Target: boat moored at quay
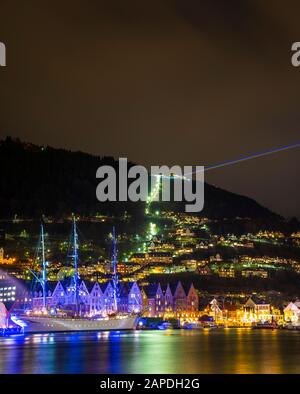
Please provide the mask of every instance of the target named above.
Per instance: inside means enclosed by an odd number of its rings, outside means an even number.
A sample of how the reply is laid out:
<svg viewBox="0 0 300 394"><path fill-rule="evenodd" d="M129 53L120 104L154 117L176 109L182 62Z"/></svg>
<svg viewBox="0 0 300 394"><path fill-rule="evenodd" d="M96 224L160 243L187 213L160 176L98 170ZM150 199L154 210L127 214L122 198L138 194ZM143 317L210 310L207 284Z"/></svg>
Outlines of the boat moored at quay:
<svg viewBox="0 0 300 394"><path fill-rule="evenodd" d="M61 305L59 300L57 305L49 304L48 296L47 273L47 263L45 257L44 226L41 224L40 242L41 260L41 270L40 274L32 273L40 290L38 297L33 297L32 307L25 310L20 310L17 312L3 312L3 333L42 333L96 331L131 330L136 329L139 317L137 310L131 310L130 312L120 311L119 304L119 290L117 270L117 255L115 229L113 228L113 238L112 279L107 287L109 292L109 305L94 305L93 311L87 311L83 301L87 295L80 282L78 267L79 258L78 253L78 237L75 217L73 214L72 227L72 256L74 272L66 291L61 287L59 290L59 296L67 299L66 305ZM95 294L94 301L101 291L99 284Z"/></svg>
<svg viewBox="0 0 300 394"><path fill-rule="evenodd" d="M75 318L65 318L42 316L23 316L20 318L22 321L22 332L27 333L39 333L50 332L48 333L61 332L101 331L122 330L132 330L136 329L138 318L137 316L121 316L110 318L97 319Z"/></svg>

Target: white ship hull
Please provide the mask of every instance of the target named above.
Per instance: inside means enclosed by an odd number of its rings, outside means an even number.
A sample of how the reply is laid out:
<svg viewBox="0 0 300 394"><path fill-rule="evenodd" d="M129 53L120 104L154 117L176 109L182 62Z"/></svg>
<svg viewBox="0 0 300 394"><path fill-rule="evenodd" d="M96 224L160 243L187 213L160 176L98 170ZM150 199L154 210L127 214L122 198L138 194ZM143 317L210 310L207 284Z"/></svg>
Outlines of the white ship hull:
<svg viewBox="0 0 300 394"><path fill-rule="evenodd" d="M137 316L130 316L122 318L113 318L98 320L63 318L27 316L21 318L24 323L24 333L41 333L66 332L97 331L130 330L135 330L137 323Z"/></svg>

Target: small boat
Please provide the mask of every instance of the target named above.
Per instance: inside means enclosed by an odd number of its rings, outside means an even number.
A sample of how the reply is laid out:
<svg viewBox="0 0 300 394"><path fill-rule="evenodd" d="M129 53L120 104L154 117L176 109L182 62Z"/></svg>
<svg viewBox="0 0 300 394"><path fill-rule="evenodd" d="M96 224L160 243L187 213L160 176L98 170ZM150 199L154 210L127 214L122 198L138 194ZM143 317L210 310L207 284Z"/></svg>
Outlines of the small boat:
<svg viewBox="0 0 300 394"><path fill-rule="evenodd" d="M22 331L21 327L9 327L5 328L0 328L0 337L4 337L14 335L22 334Z"/></svg>
<svg viewBox="0 0 300 394"><path fill-rule="evenodd" d="M277 328L277 326L273 323L259 323L255 325L251 328L256 329L272 329L272 330Z"/></svg>
<svg viewBox="0 0 300 394"><path fill-rule="evenodd" d="M300 325L296 324L294 324L288 323L290 324L286 324L283 328L289 330L300 330Z"/></svg>
<svg viewBox="0 0 300 394"><path fill-rule="evenodd" d="M205 323L204 325L203 323L203 328L206 329L210 329L210 330L219 328L216 324L212 323Z"/></svg>
<svg viewBox="0 0 300 394"><path fill-rule="evenodd" d="M203 326L198 322L194 322L196 323L185 323L183 326L184 329L189 330L203 330Z"/></svg>
<svg viewBox="0 0 300 394"><path fill-rule="evenodd" d="M169 322L162 322L161 324L156 327L160 330L168 330L173 329L173 327L171 323Z"/></svg>

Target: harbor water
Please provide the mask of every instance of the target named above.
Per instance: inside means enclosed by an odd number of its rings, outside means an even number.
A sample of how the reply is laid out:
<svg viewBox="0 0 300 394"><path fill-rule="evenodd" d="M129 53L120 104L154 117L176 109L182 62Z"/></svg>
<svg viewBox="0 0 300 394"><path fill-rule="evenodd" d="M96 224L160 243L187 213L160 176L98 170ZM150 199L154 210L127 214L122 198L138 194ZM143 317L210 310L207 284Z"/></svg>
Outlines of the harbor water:
<svg viewBox="0 0 300 394"><path fill-rule="evenodd" d="M300 373L300 332L283 330L221 329L196 331L190 330L142 331L132 331L87 333L66 333L21 335L0 338L0 373L16 374L61 373L79 374L84 373L98 374L105 373L197 373L204 374L219 373L223 374L232 373L238 374L243 373L272 373L276 374L289 373Z"/></svg>

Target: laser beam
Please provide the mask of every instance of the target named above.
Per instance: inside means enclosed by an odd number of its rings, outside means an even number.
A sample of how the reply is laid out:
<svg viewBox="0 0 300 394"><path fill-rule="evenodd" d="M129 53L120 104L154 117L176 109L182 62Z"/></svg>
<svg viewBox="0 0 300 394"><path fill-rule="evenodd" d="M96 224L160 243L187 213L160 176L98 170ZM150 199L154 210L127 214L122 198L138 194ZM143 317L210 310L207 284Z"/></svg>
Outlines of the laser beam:
<svg viewBox="0 0 300 394"><path fill-rule="evenodd" d="M227 166L236 164L253 159L267 156L276 153L300 147L300 142L298 142L293 144L277 148L263 152L258 153L250 155L236 159L216 164L208 166L205 167L204 171L207 171Z"/></svg>
<svg viewBox="0 0 300 394"><path fill-rule="evenodd" d="M290 150L292 149L299 148L300 146L300 142L299 142L285 146L280 147L266 151L258 153L253 154L232 160L227 161L208 166L204 166L204 172L209 171L216 169L221 168L228 166L233 165L250 160L263 157L284 151ZM177 177L182 179L191 180L185 177L190 176L201 171L194 171L190 173L189 173L184 176L177 176ZM162 178L171 178L173 177L169 176L163 175Z"/></svg>

